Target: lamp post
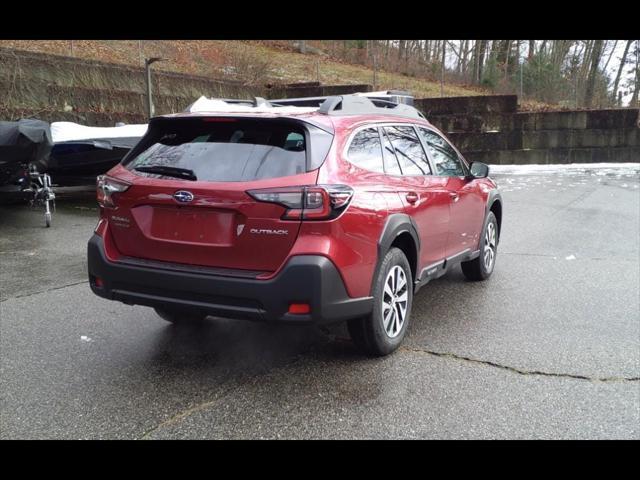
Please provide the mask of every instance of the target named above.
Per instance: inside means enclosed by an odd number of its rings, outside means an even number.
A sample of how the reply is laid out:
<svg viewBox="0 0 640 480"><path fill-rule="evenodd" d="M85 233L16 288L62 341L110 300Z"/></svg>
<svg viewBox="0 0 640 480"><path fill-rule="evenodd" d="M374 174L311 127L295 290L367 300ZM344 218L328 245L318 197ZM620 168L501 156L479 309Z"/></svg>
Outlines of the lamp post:
<svg viewBox="0 0 640 480"><path fill-rule="evenodd" d="M165 59L158 57L145 58L146 80L147 92L147 96L148 116L150 120L154 114L154 110L152 98L151 75L151 71L150 67L152 63L159 61L163 61Z"/></svg>

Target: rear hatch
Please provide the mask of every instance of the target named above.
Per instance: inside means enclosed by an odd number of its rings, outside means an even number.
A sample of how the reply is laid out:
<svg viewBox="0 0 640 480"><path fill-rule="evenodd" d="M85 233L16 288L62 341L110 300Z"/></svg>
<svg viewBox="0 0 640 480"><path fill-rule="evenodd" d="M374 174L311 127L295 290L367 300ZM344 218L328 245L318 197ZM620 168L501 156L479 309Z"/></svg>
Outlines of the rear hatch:
<svg viewBox="0 0 640 480"><path fill-rule="evenodd" d="M334 135L325 128L291 118L193 117L162 117L152 120L146 136L109 175L131 184L125 191L114 195L115 209L104 208L117 249L123 256L173 263L262 272L275 271L286 258L298 235L300 220L286 220L282 218L287 209L284 205L255 200L247 191L316 184L318 170L329 150Z"/></svg>

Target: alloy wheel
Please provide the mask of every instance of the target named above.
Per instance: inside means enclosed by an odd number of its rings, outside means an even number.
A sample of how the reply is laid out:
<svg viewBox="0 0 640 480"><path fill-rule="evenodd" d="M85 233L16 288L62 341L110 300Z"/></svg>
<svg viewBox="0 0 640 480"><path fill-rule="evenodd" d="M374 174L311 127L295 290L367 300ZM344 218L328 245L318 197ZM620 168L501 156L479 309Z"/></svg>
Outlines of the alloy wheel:
<svg viewBox="0 0 640 480"><path fill-rule="evenodd" d="M488 272L491 272L494 263L496 252L496 237L497 239L496 231L496 227L493 222L489 222L485 231L484 246L483 258L485 270Z"/></svg>
<svg viewBox="0 0 640 480"><path fill-rule="evenodd" d="M406 273L402 267L395 265L390 270L385 280L384 286L382 306L382 312L383 326L386 333L390 338L395 338L401 331L405 321L406 317L408 303L409 287Z"/></svg>

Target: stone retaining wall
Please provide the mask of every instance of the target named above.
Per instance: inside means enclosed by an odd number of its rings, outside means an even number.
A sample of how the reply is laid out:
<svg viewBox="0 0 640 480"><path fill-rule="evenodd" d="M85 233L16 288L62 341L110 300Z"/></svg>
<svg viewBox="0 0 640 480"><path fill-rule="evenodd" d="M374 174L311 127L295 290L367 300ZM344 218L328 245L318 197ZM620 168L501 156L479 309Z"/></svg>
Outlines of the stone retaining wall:
<svg viewBox="0 0 640 480"><path fill-rule="evenodd" d="M469 160L503 164L610 162L640 162L640 141L639 110L631 108L579 111L516 112L517 97L512 95L474 97L447 99L419 99L415 104L425 113L430 121L447 135Z"/></svg>
<svg viewBox="0 0 640 480"><path fill-rule="evenodd" d="M468 159L494 163L640 162L639 109L619 109L584 111L517 112L518 99L513 95L481 96L416 99L415 104L431 122L446 133ZM0 48L0 120L34 117L47 121L72 121L93 126L112 126L117 122L146 123L145 69L141 68L46 54ZM250 98L256 96L272 98L338 95L371 90L371 85L322 85L317 82L259 87L243 85L239 82L155 70L153 74L154 103L157 115L181 111L201 95L222 98Z"/></svg>
<svg viewBox="0 0 640 480"><path fill-rule="evenodd" d="M146 95L145 68L39 53L0 48L0 120L15 120L28 117L36 117L46 121L72 121L93 126L113 126L115 122L146 123ZM372 90L370 85L321 85L316 82L262 86L250 86L234 81L153 70L152 85L155 111L158 115L181 111L202 95L220 98L251 98L257 96L272 98L336 95Z"/></svg>

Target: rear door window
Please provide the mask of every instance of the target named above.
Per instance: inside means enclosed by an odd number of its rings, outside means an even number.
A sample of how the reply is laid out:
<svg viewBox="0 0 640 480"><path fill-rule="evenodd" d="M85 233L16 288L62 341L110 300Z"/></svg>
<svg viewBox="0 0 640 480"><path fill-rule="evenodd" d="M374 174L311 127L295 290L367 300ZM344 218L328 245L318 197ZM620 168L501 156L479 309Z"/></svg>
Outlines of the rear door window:
<svg viewBox="0 0 640 480"><path fill-rule="evenodd" d="M377 128L367 128L357 133L352 140L347 153L348 158L350 162L359 167L374 172L384 173L382 157L382 152L379 134Z"/></svg>
<svg viewBox="0 0 640 480"><path fill-rule="evenodd" d="M403 175L430 175L431 171L428 160L421 143L413 127L411 126L390 126L384 128L392 143Z"/></svg>
<svg viewBox="0 0 640 480"><path fill-rule="evenodd" d="M168 121L156 126L153 132L144 137L131 158L126 160L126 167L131 170L141 167L171 167L192 170L198 180L222 182L249 181L289 176L307 172L307 150L305 130L301 125L290 122L224 118L190 119L179 121ZM143 175L163 177L159 174L135 172Z"/></svg>
<svg viewBox="0 0 640 480"><path fill-rule="evenodd" d="M383 155L385 173L392 175L402 175L402 172L392 144L383 128L381 128L380 131L382 137Z"/></svg>

